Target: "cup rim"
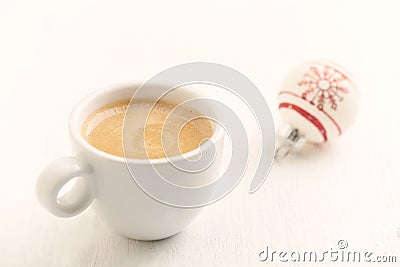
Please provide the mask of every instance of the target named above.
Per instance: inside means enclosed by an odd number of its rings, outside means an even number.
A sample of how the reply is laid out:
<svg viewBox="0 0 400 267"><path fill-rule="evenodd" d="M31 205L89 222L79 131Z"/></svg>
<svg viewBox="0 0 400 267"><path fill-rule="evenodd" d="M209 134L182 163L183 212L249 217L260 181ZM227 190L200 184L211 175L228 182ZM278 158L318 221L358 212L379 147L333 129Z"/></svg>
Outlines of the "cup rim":
<svg viewBox="0 0 400 267"><path fill-rule="evenodd" d="M141 165L152 165L165 164L171 162L175 162L184 158L190 158L197 155L212 145L210 142L206 142L194 149L185 153L169 157L150 159L127 158L110 154L99 149L93 146L86 141L81 134L81 125L78 125L79 116L84 108L94 101L101 95L109 93L113 91L122 90L128 90L128 88L137 88L141 86L143 82L135 81L128 82L124 82L118 83L104 87L101 89L93 91L82 98L73 108L70 114L68 122L70 135L80 146L91 153L111 161L121 163L127 163ZM215 145L222 137L225 131L217 123L216 125L213 134L210 139Z"/></svg>

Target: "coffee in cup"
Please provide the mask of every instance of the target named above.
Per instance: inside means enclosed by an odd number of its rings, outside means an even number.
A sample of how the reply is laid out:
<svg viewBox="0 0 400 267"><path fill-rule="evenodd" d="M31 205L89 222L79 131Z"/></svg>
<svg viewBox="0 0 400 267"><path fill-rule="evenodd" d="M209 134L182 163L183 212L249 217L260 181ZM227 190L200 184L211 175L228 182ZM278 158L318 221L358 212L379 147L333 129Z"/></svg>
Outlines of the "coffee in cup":
<svg viewBox="0 0 400 267"><path fill-rule="evenodd" d="M180 106L178 110L177 104L165 101L157 101L153 107L153 102L144 100L136 101L129 104L129 99L108 104L94 111L85 121L82 130L82 135L87 142L98 149L110 154L122 157L127 156L140 159L147 158L151 159L169 157L188 152L199 147L203 141L210 138L213 134L213 130L210 122L207 118L202 118L202 114L194 109ZM125 147L125 152L130 151L124 155L123 138L128 138L129 147ZM124 134L123 128L125 124L132 129L126 132L130 134ZM147 122L144 126L139 123L140 118ZM129 106L129 112L127 112Z"/></svg>

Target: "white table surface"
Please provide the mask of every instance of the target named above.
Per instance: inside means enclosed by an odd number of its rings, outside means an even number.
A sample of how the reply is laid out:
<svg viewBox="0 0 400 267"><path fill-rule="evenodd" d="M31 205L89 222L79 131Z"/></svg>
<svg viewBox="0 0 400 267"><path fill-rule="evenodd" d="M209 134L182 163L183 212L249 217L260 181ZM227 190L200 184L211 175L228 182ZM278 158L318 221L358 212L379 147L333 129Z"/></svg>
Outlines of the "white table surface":
<svg viewBox="0 0 400 267"><path fill-rule="evenodd" d="M384 266L398 266L400 261L400 170L399 166L400 136L399 102L400 94L400 31L399 1L236 1L68 1L39 1L0 1L0 112L1 120L0 145L1 167L0 190L0 266L328 266L365 266L361 264L260 263L257 256L267 245L277 250L324 250L336 247L338 240L345 239L353 250L368 250L384 255L397 255L397 263ZM76 217L68 219L55 218L39 205L34 194L35 180L41 169L53 159L70 154L67 121L71 108L83 96L92 91L117 82L132 80L144 80L170 66L193 61L209 61L224 64L239 70L257 84L273 110L274 116L278 118L276 95L285 73L301 61L320 57L332 59L346 66L358 79L362 96L361 108L357 124L340 139L320 148L311 148L274 166L265 184L255 195L247 194L252 169L240 184L228 197L209 207L183 232L171 238L156 242L139 242L116 235L102 223L90 209Z"/></svg>

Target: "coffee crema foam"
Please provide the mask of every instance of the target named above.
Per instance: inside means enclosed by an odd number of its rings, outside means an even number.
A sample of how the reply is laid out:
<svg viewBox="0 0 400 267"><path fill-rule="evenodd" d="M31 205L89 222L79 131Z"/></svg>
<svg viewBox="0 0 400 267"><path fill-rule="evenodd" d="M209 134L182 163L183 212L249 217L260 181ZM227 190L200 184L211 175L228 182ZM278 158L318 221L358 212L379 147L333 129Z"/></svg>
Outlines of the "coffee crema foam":
<svg viewBox="0 0 400 267"><path fill-rule="evenodd" d="M212 137L213 131L210 121L205 118L197 118L203 115L195 110L180 106L175 110L176 105L165 101L158 101L148 116L148 112L154 103L145 100L141 101L136 101L130 105L128 111L129 99L106 105L92 113L86 120L82 128L82 135L87 142L98 149L116 156L142 159L147 158L151 159L169 157L185 153L195 149L199 147L203 141ZM140 125L147 118L146 126ZM125 140L125 154L124 156L123 137ZM124 123L125 118L125 132L123 127Z"/></svg>

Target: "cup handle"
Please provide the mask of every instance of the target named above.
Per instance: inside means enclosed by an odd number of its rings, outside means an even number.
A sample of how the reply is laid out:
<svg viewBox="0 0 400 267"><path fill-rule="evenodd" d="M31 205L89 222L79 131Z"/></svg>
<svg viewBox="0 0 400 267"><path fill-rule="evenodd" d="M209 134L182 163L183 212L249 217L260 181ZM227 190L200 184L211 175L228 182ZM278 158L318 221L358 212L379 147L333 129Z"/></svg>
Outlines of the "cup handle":
<svg viewBox="0 0 400 267"><path fill-rule="evenodd" d="M56 160L49 164L41 173L38 178L36 186L36 194L39 201L43 207L53 214L60 217L70 217L78 214L85 210L92 202L95 197L93 175L89 168L83 164L74 157L64 157ZM61 197L57 196L62 187L69 181L77 176L79 178L69 192Z"/></svg>

